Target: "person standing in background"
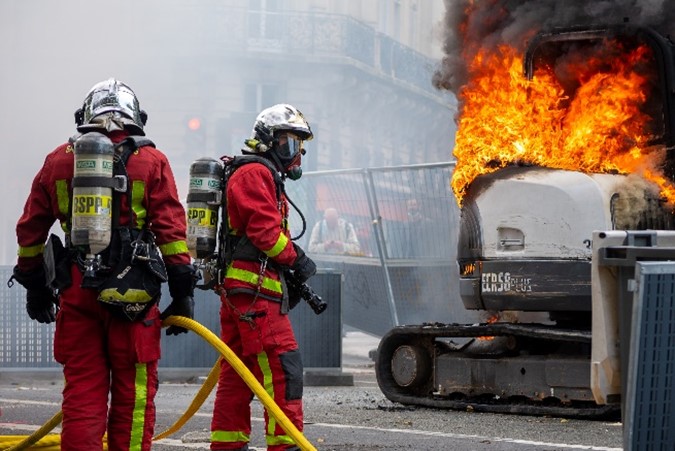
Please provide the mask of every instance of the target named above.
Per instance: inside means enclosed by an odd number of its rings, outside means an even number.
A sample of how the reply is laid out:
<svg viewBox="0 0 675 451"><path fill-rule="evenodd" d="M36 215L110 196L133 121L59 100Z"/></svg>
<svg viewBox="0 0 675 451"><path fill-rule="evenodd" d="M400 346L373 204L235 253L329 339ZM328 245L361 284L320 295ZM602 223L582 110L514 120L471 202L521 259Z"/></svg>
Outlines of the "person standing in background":
<svg viewBox="0 0 675 451"><path fill-rule="evenodd" d="M318 253L341 254L350 254L355 255L361 252L360 245L354 227L351 223L340 217L336 209L331 207L325 210L323 219L317 222L314 226L310 235L309 252Z"/></svg>

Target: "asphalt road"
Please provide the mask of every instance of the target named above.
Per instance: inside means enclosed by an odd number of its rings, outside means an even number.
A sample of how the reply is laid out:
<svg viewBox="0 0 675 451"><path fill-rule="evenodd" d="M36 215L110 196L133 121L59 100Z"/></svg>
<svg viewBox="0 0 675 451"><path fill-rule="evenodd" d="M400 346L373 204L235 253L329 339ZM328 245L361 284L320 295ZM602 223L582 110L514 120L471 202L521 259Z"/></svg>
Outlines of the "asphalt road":
<svg viewBox="0 0 675 451"><path fill-rule="evenodd" d="M409 407L387 401L377 386L369 351L377 347L377 338L358 332L348 332L343 339L343 371L341 380L353 378L353 385L321 386L305 386L305 436L318 450L394 450L521 451L589 450L618 451L622 449L622 423L451 411ZM58 377L26 377L20 374L9 374L0 370L0 441L7 435L29 435L59 411L62 382ZM209 428L213 402L213 393L182 429L168 438L154 443L153 450L166 451L208 449ZM201 386L199 378L188 383L166 381L161 384L156 401L158 416L156 433L164 431L183 413ZM253 416L252 450L264 450L262 405L254 399Z"/></svg>

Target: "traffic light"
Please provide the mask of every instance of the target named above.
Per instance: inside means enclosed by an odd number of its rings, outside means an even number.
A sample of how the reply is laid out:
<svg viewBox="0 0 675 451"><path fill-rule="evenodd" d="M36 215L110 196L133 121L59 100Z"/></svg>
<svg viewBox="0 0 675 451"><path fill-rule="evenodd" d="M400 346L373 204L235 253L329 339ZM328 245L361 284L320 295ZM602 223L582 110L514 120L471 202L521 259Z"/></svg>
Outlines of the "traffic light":
<svg viewBox="0 0 675 451"><path fill-rule="evenodd" d="M204 152L206 149L206 135L205 124L203 120L200 116L193 116L186 119L185 140L184 138L186 151L191 152Z"/></svg>

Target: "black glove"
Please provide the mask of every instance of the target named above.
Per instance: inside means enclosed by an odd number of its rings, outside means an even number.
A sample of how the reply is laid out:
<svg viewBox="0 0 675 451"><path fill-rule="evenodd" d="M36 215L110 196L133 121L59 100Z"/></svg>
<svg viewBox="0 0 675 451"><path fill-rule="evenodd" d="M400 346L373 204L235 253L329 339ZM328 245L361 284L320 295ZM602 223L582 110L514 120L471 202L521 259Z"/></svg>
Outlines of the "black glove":
<svg viewBox="0 0 675 451"><path fill-rule="evenodd" d="M297 255L296 259L291 267L294 273L295 279L299 284L303 283L316 273L317 269L316 265L312 259L306 256L304 251L298 246L294 243L293 245Z"/></svg>
<svg viewBox="0 0 675 451"><path fill-rule="evenodd" d="M7 283L8 287L12 287L16 281L28 290L39 290L46 289L47 287L45 271L43 266L39 266L38 268L28 271L23 271L16 265L13 269L13 273Z"/></svg>
<svg viewBox="0 0 675 451"><path fill-rule="evenodd" d="M164 319L170 316L179 316L186 317L193 320L194 314L194 300L192 296L185 296L180 298L174 298L168 307L161 313L160 318ZM177 335L183 333L187 333L187 329L175 325L167 327L166 335Z"/></svg>
<svg viewBox="0 0 675 451"><path fill-rule="evenodd" d="M196 271L192 265L168 265L167 270L169 291L173 302L162 312L161 316L162 320L171 315L183 316L193 320L194 314L194 289L197 279ZM187 329L177 326L170 326L166 331L166 335L177 335L183 333L187 333Z"/></svg>
<svg viewBox="0 0 675 451"><path fill-rule="evenodd" d="M302 299L301 293L295 281L296 280L291 280L292 275L290 276L286 276L288 293L289 306L289 310L291 310L299 304Z"/></svg>
<svg viewBox="0 0 675 451"><path fill-rule="evenodd" d="M194 294L194 289L198 276L195 269L192 265L168 265L167 267L168 283L170 295L173 300L187 296L192 297Z"/></svg>
<svg viewBox="0 0 675 451"><path fill-rule="evenodd" d="M29 289L26 296L27 300L26 309L29 316L32 320L36 320L40 323L48 324L54 322L56 318L56 308L57 300L52 290L45 287L46 288Z"/></svg>
<svg viewBox="0 0 675 451"><path fill-rule="evenodd" d="M46 278L43 266L30 271L21 271L17 265L13 269L13 273L8 282L9 287L13 286L15 280L21 284L27 291L27 300L26 309L30 318L39 322L47 324L55 321L57 299L52 290L46 286Z"/></svg>

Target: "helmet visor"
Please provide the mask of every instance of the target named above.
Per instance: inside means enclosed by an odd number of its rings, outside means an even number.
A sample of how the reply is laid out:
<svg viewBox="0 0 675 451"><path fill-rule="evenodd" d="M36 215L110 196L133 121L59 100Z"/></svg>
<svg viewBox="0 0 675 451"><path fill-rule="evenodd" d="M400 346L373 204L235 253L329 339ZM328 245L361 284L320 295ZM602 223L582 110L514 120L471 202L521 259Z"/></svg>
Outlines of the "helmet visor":
<svg viewBox="0 0 675 451"><path fill-rule="evenodd" d="M286 143L281 143L278 147L278 154L281 159L288 161L295 157L298 153L305 154L304 145L303 141L296 136L291 134L286 134Z"/></svg>

